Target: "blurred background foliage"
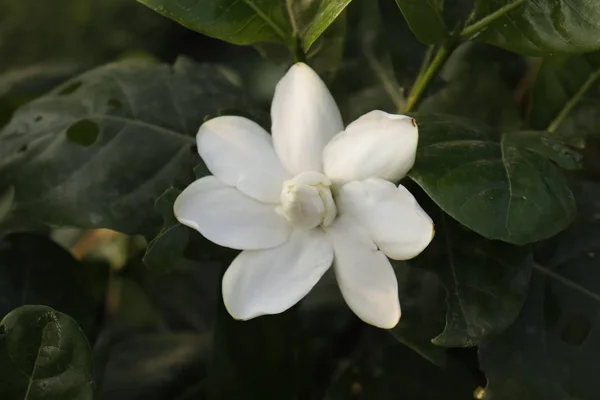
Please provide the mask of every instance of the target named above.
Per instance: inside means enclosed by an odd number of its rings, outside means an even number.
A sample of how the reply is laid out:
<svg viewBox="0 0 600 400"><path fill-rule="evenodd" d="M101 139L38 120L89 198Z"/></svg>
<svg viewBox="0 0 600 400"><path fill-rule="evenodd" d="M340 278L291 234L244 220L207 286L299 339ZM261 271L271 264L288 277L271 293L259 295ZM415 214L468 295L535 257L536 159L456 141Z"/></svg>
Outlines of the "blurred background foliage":
<svg viewBox="0 0 600 400"><path fill-rule="evenodd" d="M395 263L403 309L402 323L389 334L362 324L345 306L332 274L327 274L304 301L285 314L260 318L246 323L232 320L223 308L219 291L221 275L236 252L217 247L172 220L173 188L158 199L155 211L148 200L135 211L147 213L150 224L141 231L132 228L129 236L112 230L67 228L8 214L15 188L0 187L0 316L24 304L45 304L76 319L91 344L95 363L96 398L103 400L280 399L380 400L393 399L551 399L541 387L547 380L573 391L592 391L594 380L583 372L596 370L590 357L569 365L576 374L561 374L560 363L544 365L533 353L545 351L518 339L533 333L536 344L549 336L552 347L546 355L550 360L585 343L594 317L573 311L578 306L555 281L546 289L556 291L545 304L542 295L545 275L536 275L535 289L526 301L527 314L551 309L555 325L531 331L524 316L504 334L499 334L513 322L526 295L523 283L535 267L527 248L516 251L510 245L489 241L451 222L440 226L435 242L413 264ZM37 0L0 0L0 127L6 125L17 108L41 96L80 73L112 61L127 59L151 59L173 64L181 54L195 61L219 64L219 79L234 88L244 87L254 118L268 125L268 109L274 86L293 60L284 48L273 45L236 46L195 33L131 0L55 0L50 4ZM553 58L542 66L540 58L526 58L486 44L467 42L457 49L432 85L418 111L460 115L499 129L546 128L571 92L576 91L596 61L596 57ZM308 62L324 77L337 100L346 123L375 108L393 112L404 109L405 96L430 49L416 40L393 0L355 0L308 52ZM581 124L588 135L598 131L588 122L596 116L597 92L592 90L558 132L580 148L587 139L585 172L569 175L579 200L584 199L577 227L536 248L538 258L555 270L585 266L596 252L597 204L589 199L595 191L599 168L597 144L579 134ZM460 293L470 305L471 320L455 305L446 306L447 291L460 292L449 277L448 260L453 251L466 283L486 266L499 273L476 283L491 293ZM468 18L472 0L445 0L444 16L447 25L452 28ZM406 183L427 211L436 217L444 214L415 184ZM498 272L511 256L522 269L513 275ZM491 298L512 295L500 317ZM198 122L216 110L202 104L191 120ZM531 99L558 99L551 112ZM577 300L593 311L598 307L589 294ZM445 237L468 237L455 250ZM467 337L469 347L449 349L431 343L453 346ZM296 3L299 12L316 10L304 0ZM9 371L0 348L0 373ZM532 369L539 371L540 379L525 380ZM162 226L163 243L151 242ZM576 79L567 72L574 67L581 71ZM493 387L485 392L486 380L482 368ZM193 65L183 58L182 69ZM554 84L564 80L568 90ZM539 69L544 80L534 81ZM589 378L585 385L575 375ZM475 252L466 243L485 250ZM219 103L214 96L206 103Z"/></svg>

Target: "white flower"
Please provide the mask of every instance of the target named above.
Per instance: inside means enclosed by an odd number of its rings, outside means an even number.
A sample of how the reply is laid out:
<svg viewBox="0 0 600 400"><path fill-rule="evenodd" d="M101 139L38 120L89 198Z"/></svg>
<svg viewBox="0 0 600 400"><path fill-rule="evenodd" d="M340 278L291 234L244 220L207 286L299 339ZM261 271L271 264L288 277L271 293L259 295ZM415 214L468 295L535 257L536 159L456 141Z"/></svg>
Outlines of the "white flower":
<svg viewBox="0 0 600 400"><path fill-rule="evenodd" d="M198 151L213 175L195 181L179 196L174 206L175 214L180 222L197 230L208 239L222 246L243 250L230 265L223 278L222 289L225 306L233 318L245 320L266 314L281 313L294 305L308 293L332 264L344 299L357 316L367 323L383 328L393 328L401 316L396 276L387 257L400 260L415 257L431 242L434 224L407 189L389 182L401 179L414 164L419 131L413 118L373 111L356 120L344 130L339 110L329 91L315 72L305 64L298 63L293 66L277 85L271 109L272 137L255 122L236 116L219 117L202 124L197 136Z"/></svg>

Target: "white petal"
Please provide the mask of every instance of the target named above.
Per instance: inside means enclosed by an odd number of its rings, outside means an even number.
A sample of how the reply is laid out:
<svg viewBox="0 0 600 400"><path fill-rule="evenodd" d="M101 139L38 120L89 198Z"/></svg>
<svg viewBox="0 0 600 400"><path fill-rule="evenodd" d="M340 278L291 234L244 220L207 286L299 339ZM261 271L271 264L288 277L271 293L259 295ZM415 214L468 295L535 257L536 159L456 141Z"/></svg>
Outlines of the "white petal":
<svg viewBox="0 0 600 400"><path fill-rule="evenodd" d="M418 130L414 119L401 115L395 115L376 110L366 114L349 125L346 130L333 138L326 146L323 153L324 171L327 176L337 183L376 177L392 181L398 181L412 168L415 158L418 139Z"/></svg>
<svg viewBox="0 0 600 400"><path fill-rule="evenodd" d="M401 314L398 296L398 286L394 271L389 261L383 253L379 251L363 230L349 216L342 216L336 220L332 226L327 231L332 239L335 254L334 263L334 271L343 296L348 305L358 317L367 323L385 329L391 329L398 323Z"/></svg>
<svg viewBox="0 0 600 400"><path fill-rule="evenodd" d="M281 313L294 305L308 293L330 267L333 259L333 251L330 241L321 229L303 230L298 229L293 232L288 242L276 248L256 251L244 251L234 260L225 273L222 284L222 291L225 305L229 313L236 319L247 320L261 315Z"/></svg>
<svg viewBox="0 0 600 400"><path fill-rule="evenodd" d="M401 260L413 258L423 251L432 240L434 233L434 226L432 220L420 206L410 192L402 185L396 187L393 183L377 178L373 178L362 181L356 181L347 183L340 188L338 194L338 206L342 212L351 216L361 224L368 232L371 238L383 253L392 259Z"/></svg>
<svg viewBox="0 0 600 400"><path fill-rule="evenodd" d="M275 153L270 135L261 127L254 122L245 118L236 116L224 116L209 120L201 126L197 135L198 151L211 173L224 183L228 185L237 187L243 193L259 201L278 203L283 181L288 178Z"/></svg>
<svg viewBox="0 0 600 400"><path fill-rule="evenodd" d="M250 250L272 248L286 242L292 229L288 222L275 212L275 205L259 202L245 195L235 188L225 185L213 176L207 176L196 181L187 187L176 200L174 206L174 212L177 219L183 224L197 230L208 239L219 245L236 249Z"/></svg>
<svg viewBox="0 0 600 400"><path fill-rule="evenodd" d="M310 67L302 63L296 63L277 84L271 108L273 142L277 155L288 172L294 175L307 171L322 171L322 150L332 137L343 130L343 124L339 110L332 96L324 83Z"/></svg>

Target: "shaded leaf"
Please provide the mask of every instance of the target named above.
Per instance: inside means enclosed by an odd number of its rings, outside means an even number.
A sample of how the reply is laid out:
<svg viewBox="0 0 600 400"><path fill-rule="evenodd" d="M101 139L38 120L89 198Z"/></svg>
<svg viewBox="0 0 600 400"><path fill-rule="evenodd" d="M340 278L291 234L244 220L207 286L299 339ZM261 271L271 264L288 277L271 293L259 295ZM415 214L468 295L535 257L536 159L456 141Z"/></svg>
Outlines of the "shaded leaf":
<svg viewBox="0 0 600 400"><path fill-rule="evenodd" d="M562 174L552 162L525 148L517 147L509 135L502 135L498 140L494 131L487 127L467 120L448 116L420 115L417 119L420 132L420 140L415 165L409 174L444 211L469 228L489 239L497 239L516 244L526 244L551 237L567 227L576 214L573 197Z"/></svg>
<svg viewBox="0 0 600 400"><path fill-rule="evenodd" d="M129 332L107 331L100 339L94 351L102 363L96 366L104 368L103 380L98 390L98 399L103 400L117 399L128 400L140 399L155 400L173 400L201 381L205 375L205 370L210 348L210 336L191 333L177 333Z"/></svg>
<svg viewBox="0 0 600 400"><path fill-rule="evenodd" d="M470 231L442 215L436 229L436 236L433 242L423 255L415 260L417 265L430 270L439 275L447 290L447 302L446 325L442 333L433 339L433 343L440 346L459 347L474 346L485 337L502 331L512 324L517 317L526 296L533 261L529 247L520 247L497 241L489 241Z"/></svg>
<svg viewBox="0 0 600 400"><path fill-rule="evenodd" d="M165 270L171 268L175 261L182 256L183 252L188 245L190 232L188 228L180 224L174 216L173 207L176 199L182 191L171 187L157 199L155 205L156 210L160 213L163 218L163 227L157 236L149 243L144 256L144 263L150 267Z"/></svg>
<svg viewBox="0 0 600 400"><path fill-rule="evenodd" d="M36 400L41 399L82 400L92 400L94 387L93 378L93 363L90 345L76 322L68 316L45 306L23 306L6 315L0 323L0 371L3 377L0 381L0 393L8 399Z"/></svg>
<svg viewBox="0 0 600 400"><path fill-rule="evenodd" d="M600 208L598 197L600 189L597 183L584 182L578 185L577 196L579 213L575 224L568 230L553 240L547 266L537 265L527 300L518 320L503 334L491 337L482 342L479 353L480 364L488 379L488 386L484 393L484 399L500 399L513 398L554 400L573 399L594 399L600 389L600 384L595 376L600 338L598 332L600 309L600 282L597 265L597 257L600 253L598 212Z"/></svg>
<svg viewBox="0 0 600 400"><path fill-rule="evenodd" d="M446 349L433 344L432 340L444 328L444 317L446 313L445 299L446 293L445 289L437 275L422 268L411 268L404 262L393 262L395 272L399 287L399 295L402 311L402 315L399 324L390 331L395 338L431 362L439 366L445 366L447 359Z"/></svg>
<svg viewBox="0 0 600 400"><path fill-rule="evenodd" d="M257 42L271 42L288 44L290 40L290 32L289 23L284 15L283 2L276 0L216 0L211 1L183 0L137 0L164 16L172 19L184 26L197 32L239 45L245 45Z"/></svg>
<svg viewBox="0 0 600 400"><path fill-rule="evenodd" d="M600 52L581 55L544 58L542 62L533 87L530 101L529 122L533 129L555 129L559 135L579 144L589 136L598 136L598 131L597 127L600 122L597 111L600 106L600 83L598 79L600 75ZM563 111L568 111L561 121L556 120Z"/></svg>
<svg viewBox="0 0 600 400"><path fill-rule="evenodd" d="M318 8L312 20L305 29L302 35L302 45L305 52L307 52L315 41L319 38L344 10L347 5L352 1L350 0L321 0Z"/></svg>
<svg viewBox="0 0 600 400"><path fill-rule="evenodd" d="M446 368L440 368L425 360L399 343L393 343L380 332L369 332L362 344L357 350L357 354L345 367L329 389L325 400L367 400L374 399L381 400L412 399L435 400L441 399L454 400L464 400L472 397L472 392L476 385L475 380L465 372L461 366L454 363Z"/></svg>
<svg viewBox="0 0 600 400"><path fill-rule="evenodd" d="M9 124L0 133L0 186L14 185L15 201L13 213L50 224L92 228L108 228L131 234L140 233L146 234L158 231L159 219L152 209L156 198L174 184L184 185L193 180L192 168L199 162L193 135L206 117L218 115L223 110L248 109L240 91L221 70L213 66L196 64L186 59L181 59L172 66L139 61L127 61L104 66L80 76L20 109ZM81 144L70 140L67 133L70 127L83 120L94 124L99 133L94 143Z"/></svg>
<svg viewBox="0 0 600 400"><path fill-rule="evenodd" d="M414 34L423 44L435 44L440 43L449 36L449 32L447 28L441 11L440 2L437 0L396 0L396 2Z"/></svg>
<svg viewBox="0 0 600 400"><path fill-rule="evenodd" d="M524 0L521 5L496 20L479 35L477 39L523 54L545 56L558 52L571 53L580 53L589 52L600 48L600 9L596 0L538 0L534 1ZM474 15L475 21L484 17L503 7L515 2L517 0L476 0Z"/></svg>
<svg viewBox="0 0 600 400"><path fill-rule="evenodd" d="M4 315L19 306L40 304L49 306L61 312L67 313L77 320L89 337L93 339L99 318L102 314L104 296L95 298L92 287L94 283L103 286L107 283L103 280L92 282L88 265L83 265L64 249L46 237L38 235L25 233L19 233L8 236L0 242L0 315Z"/></svg>
<svg viewBox="0 0 600 400"><path fill-rule="evenodd" d="M424 99L419 106L419 112L428 113L440 113L456 115L484 122L489 125L503 129L518 129L522 123L520 113L514 98L513 92L524 71L524 64L519 56L488 45L472 42L466 42L455 50L450 56L440 73L440 77L444 85L436 92Z"/></svg>

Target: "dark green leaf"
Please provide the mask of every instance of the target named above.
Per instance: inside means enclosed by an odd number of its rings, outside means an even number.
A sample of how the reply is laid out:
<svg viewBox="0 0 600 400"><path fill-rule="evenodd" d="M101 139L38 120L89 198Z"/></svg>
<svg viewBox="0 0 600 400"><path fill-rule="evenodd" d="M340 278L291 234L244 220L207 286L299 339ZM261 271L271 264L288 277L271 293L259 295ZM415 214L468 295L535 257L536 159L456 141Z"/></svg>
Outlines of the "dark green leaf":
<svg viewBox="0 0 600 400"><path fill-rule="evenodd" d="M48 65L35 66L8 71L0 76L0 129L10 120L12 115L18 108L50 90L62 82L73 76L77 72L77 68L73 65L65 64L52 64Z"/></svg>
<svg viewBox="0 0 600 400"><path fill-rule="evenodd" d="M489 239L497 239L516 244L526 244L553 236L568 226L575 216L575 207L573 197L562 174L552 162L526 148L517 147L509 135L502 135L499 140L490 128L459 118L437 115L417 116L420 133L420 140L415 166L409 174L444 211L469 228Z"/></svg>
<svg viewBox="0 0 600 400"><path fill-rule="evenodd" d="M182 254L189 242L189 229L178 222L174 215L173 208L174 202L182 191L171 187L157 199L155 205L156 210L163 216L163 226L159 234L149 243L144 256L144 263L152 268L163 269L169 269Z"/></svg>
<svg viewBox="0 0 600 400"><path fill-rule="evenodd" d="M444 328L444 317L446 310L445 301L446 291L437 275L422 268L411 268L404 262L393 262L394 269L398 280L400 301L402 310L402 317L398 325L391 330L392 335L401 342L412 349L431 362L439 366L445 365L447 356L444 348L434 345L431 341Z"/></svg>
<svg viewBox="0 0 600 400"><path fill-rule="evenodd" d="M423 44L436 44L442 42L449 36L449 32L447 28L441 12L440 3L438 0L396 0L396 2L414 34Z"/></svg>
<svg viewBox="0 0 600 400"><path fill-rule="evenodd" d="M484 122L490 126L498 127L504 129L518 129L522 123L518 108L513 95L514 87L524 72L524 64L521 57L498 48L473 42L467 42L456 49L449 58L439 76L444 82L444 86L432 95L424 99L418 108L419 112L430 113L442 113L462 116Z"/></svg>
<svg viewBox="0 0 600 400"><path fill-rule="evenodd" d="M544 400L595 399L600 388L600 383L596 377L600 339L598 331L600 324L600 283L597 258L600 253L600 226L598 217L600 188L597 183L583 182L577 189L577 201L579 212L576 222L570 229L553 240L547 266L536 265L534 277L527 300L517 322L503 334L484 340L480 347L480 364L488 379L488 385L483 398L488 400L521 399Z"/></svg>
<svg viewBox="0 0 600 400"><path fill-rule="evenodd" d="M298 309L294 308L282 314L264 316L248 321L235 321L221 305L213 339L214 347L213 360L208 373L209 399L222 400L246 398L253 399L299 399L306 398L299 393L310 388L303 386L304 377L302 374L300 358L305 355L302 350L301 332L299 328Z"/></svg>
<svg viewBox="0 0 600 400"><path fill-rule="evenodd" d="M529 117L530 125L535 129L551 129L561 136L578 143L590 135L598 136L597 126L600 122L597 112L600 100L600 84L597 79L600 75L600 52L590 54L547 58L543 60L534 85L531 97Z"/></svg>
<svg viewBox="0 0 600 400"><path fill-rule="evenodd" d="M369 332L355 356L333 383L324 400L353 400L357 399L372 400L391 400L404 399L435 400L463 400L472 398L472 392L476 385L475 381L467 374L462 366L454 364L445 368L440 368L425 360L399 343L393 343L380 332Z"/></svg>
<svg viewBox="0 0 600 400"><path fill-rule="evenodd" d="M98 388L98 400L133 400L137 399L154 400L173 400L201 382L206 372L206 366L210 348L210 336L192 333L154 333L130 331L108 331L100 339L94 350L97 359L104 363L97 363L97 368L104 367L103 380Z"/></svg>
<svg viewBox="0 0 600 400"><path fill-rule="evenodd" d="M90 346L85 336L75 321L66 315L44 306L23 306L9 313L0 323L0 372L2 376L0 383L0 392L5 399L42 400L56 399L67 400L92 400L94 387L93 378L93 364Z"/></svg>
<svg viewBox="0 0 600 400"><path fill-rule="evenodd" d="M321 0L318 8L312 20L305 29L306 29L303 34L302 45L305 52L307 52L315 41L323 34L330 25L332 25L345 8L352 0Z"/></svg>
<svg viewBox="0 0 600 400"><path fill-rule="evenodd" d="M484 337L502 331L512 324L517 317L526 296L532 265L532 258L529 248L516 246L497 241L489 241L471 232L445 216L441 216L434 241L424 253L414 261L420 266L438 274L447 289L447 299L446 326L443 332L433 339L433 343L442 346L459 347L474 346Z"/></svg>
<svg viewBox="0 0 600 400"><path fill-rule="evenodd" d="M185 185L193 180L192 169L199 161L193 136L205 118L218 115L221 110L249 109L241 92L220 69L207 65L199 65L181 58L174 66L138 61L127 61L102 67L82 75L19 110L11 121L0 133L0 187L15 186L13 213L50 224L94 228L108 228L127 233L155 233L160 223L153 207L154 202L170 185ZM75 142L68 131L86 120L89 128ZM99 133L91 144L96 128Z"/></svg>
<svg viewBox="0 0 600 400"><path fill-rule="evenodd" d="M196 31L234 44L245 45L257 42L271 42L289 44L290 40L290 32L289 23L285 16L282 2L278 0L172 0L137 0L141 3L188 28Z"/></svg>
<svg viewBox="0 0 600 400"><path fill-rule="evenodd" d="M558 52L571 53L580 53L589 52L600 48L600 9L596 0L520 0L522 5L514 9L496 20L479 35L478 39L522 54L543 56ZM473 20L478 20L518 0L477 0Z"/></svg>
<svg viewBox="0 0 600 400"><path fill-rule="evenodd" d="M90 272L91 266L85 265L76 260L64 249L46 237L32 234L21 233L9 235L0 242L0 315L4 315L13 309L23 305L43 304L70 315L77 321L91 338L95 335L95 329L98 322L98 317L102 314L104 298L103 293L99 299L94 296ZM105 281L95 283L103 285Z"/></svg>
<svg viewBox="0 0 600 400"><path fill-rule="evenodd" d="M521 131L504 134L504 142L509 146L526 149L535 153L554 162L565 169L573 170L581 168L581 154L567 146L555 135L544 132L536 131Z"/></svg>

